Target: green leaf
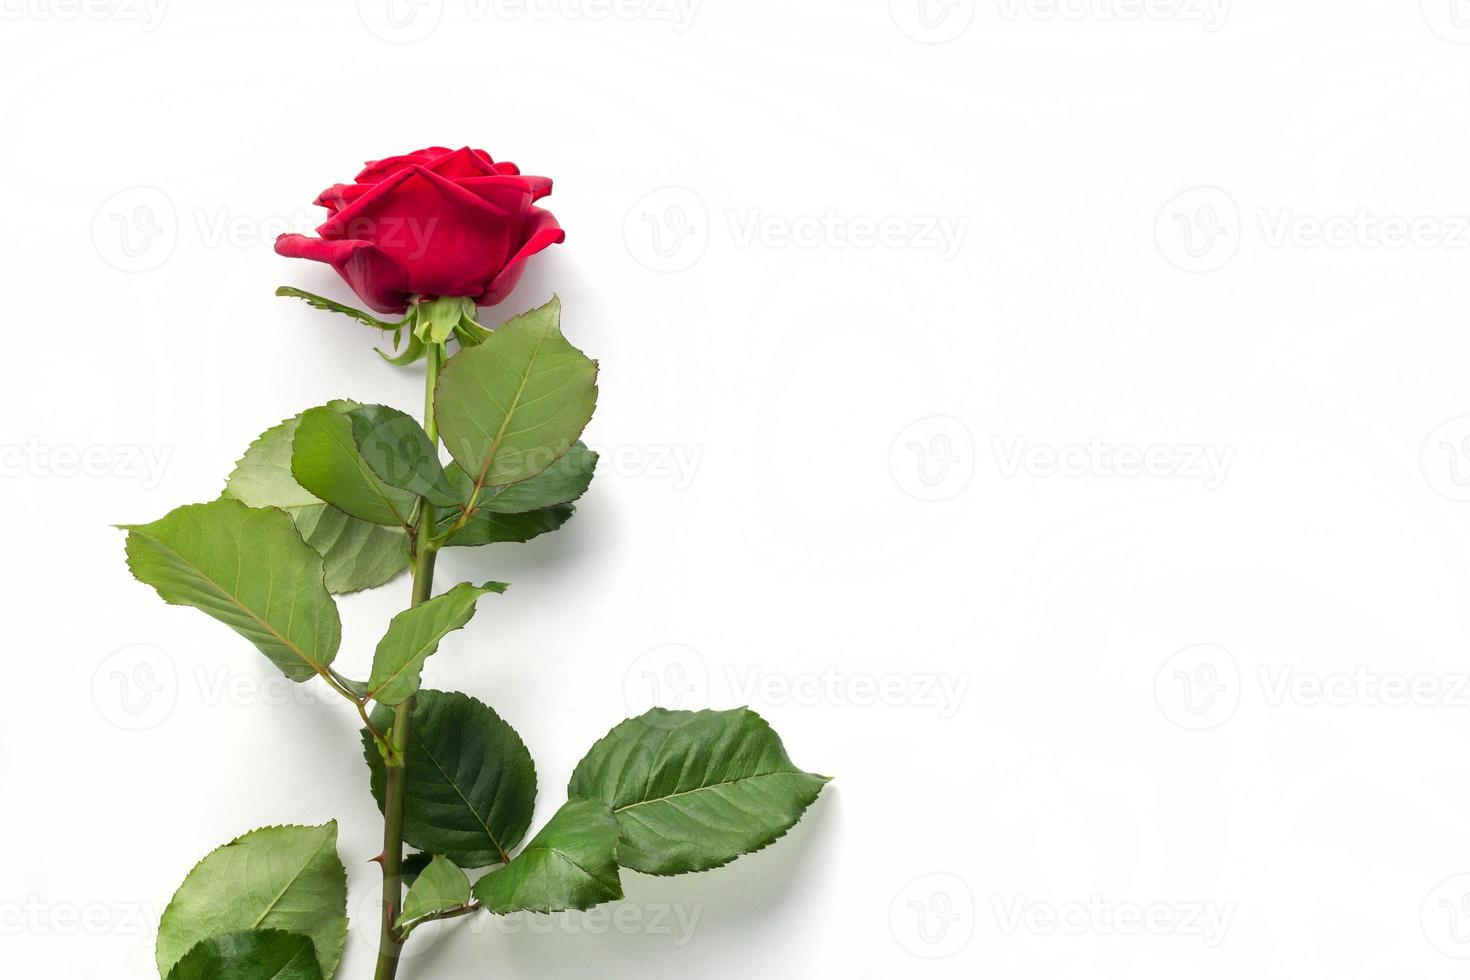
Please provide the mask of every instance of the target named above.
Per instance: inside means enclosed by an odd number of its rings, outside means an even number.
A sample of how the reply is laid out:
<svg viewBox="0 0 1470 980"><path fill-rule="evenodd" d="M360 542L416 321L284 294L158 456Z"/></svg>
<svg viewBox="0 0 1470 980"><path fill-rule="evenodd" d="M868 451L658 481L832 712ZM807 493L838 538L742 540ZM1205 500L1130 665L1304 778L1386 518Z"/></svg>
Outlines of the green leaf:
<svg viewBox="0 0 1470 980"><path fill-rule="evenodd" d="M390 322L382 320L363 311L309 292L292 287L283 286L277 289L275 295L279 297L292 297L302 299L314 308L330 312L335 312L348 316L362 324L382 330L394 330L402 326L402 321Z"/></svg>
<svg viewBox="0 0 1470 980"><path fill-rule="evenodd" d="M368 686L368 694L383 705L398 705L419 691L422 668L427 658L437 650L440 642L447 634L466 625L474 614L478 597L490 592L502 593L509 587L503 583L490 582L480 587L463 582L448 592L397 614L376 649Z"/></svg>
<svg viewBox="0 0 1470 980"><path fill-rule="evenodd" d="M617 861L619 826L608 807L597 801L575 800L564 804L546 825L508 865L477 880L473 894L493 914L507 914L518 911L549 912L584 909L623 897Z"/></svg>
<svg viewBox="0 0 1470 980"><path fill-rule="evenodd" d="M447 857L463 868L477 868L507 861L509 852L523 839L533 814L536 785L535 765L518 734L489 707L463 693L421 690L416 698L406 755L405 839L413 847ZM385 797L386 767L369 731L362 732L365 757L371 771L371 789L381 811ZM373 711L373 725L383 732L392 724L393 709L380 705Z"/></svg>
<svg viewBox="0 0 1470 980"><path fill-rule="evenodd" d="M335 820L319 827L287 826L256 829L207 855L188 875L160 919L156 956L161 977L166 975L199 942L234 932L257 929L280 930L310 937L322 977L331 977L340 958L347 931L345 870L336 853L337 826Z"/></svg>
<svg viewBox="0 0 1470 980"><path fill-rule="evenodd" d="M225 498L209 503L180 507L152 524L126 526L128 565L136 578L154 587L167 603L194 607L223 622L254 643L289 678L300 683L323 671L333 660L340 646L341 628L337 606L325 588L322 558L304 542L286 513L275 508L253 509L236 500Z"/></svg>
<svg viewBox="0 0 1470 980"><path fill-rule="evenodd" d="M401 873L406 884L411 885L420 873L425 869L435 856L419 851L405 853L401 866Z"/></svg>
<svg viewBox="0 0 1470 980"><path fill-rule="evenodd" d="M380 525L410 527L417 498L409 492L390 486L377 477L360 454L353 436L353 425L348 417L329 406L310 409L302 414L293 442L292 473L299 484L313 494L358 519Z"/></svg>
<svg viewBox="0 0 1470 980"><path fill-rule="evenodd" d="M559 302L554 299L544 307L509 320L477 346L464 348L446 363L434 396L441 437L455 460L481 487L516 483L542 472L570 449L592 416L596 400L597 365L565 340L559 329Z"/></svg>
<svg viewBox="0 0 1470 980"><path fill-rule="evenodd" d="M350 593L383 585L397 577L408 567L408 538L403 529L385 527L357 520L329 505L323 504L319 507L302 509L294 513L297 527L309 545L323 556L327 589L334 594Z"/></svg>
<svg viewBox="0 0 1470 980"><path fill-rule="evenodd" d="M357 407L348 413L357 450L374 474L390 486L427 499L437 507L456 508L460 501L450 487L436 449L420 424L406 413L379 404Z"/></svg>
<svg viewBox="0 0 1470 980"><path fill-rule="evenodd" d="M227 479L224 493L253 507L275 506L290 512L305 508L325 506L323 501L303 488L291 473L292 444L302 415L298 415L269 429L252 442ZM332 401L323 407L343 413L356 406L356 402Z"/></svg>
<svg viewBox="0 0 1470 980"><path fill-rule="evenodd" d="M492 543L522 543L540 535L560 528L575 512L575 508L567 503L524 514L501 514L477 509L465 525L446 542L450 546L480 546ZM448 520L440 523L441 532L454 521Z"/></svg>
<svg viewBox="0 0 1470 980"><path fill-rule="evenodd" d="M595 468L597 456L578 441L567 454L542 473L523 482L500 487L485 487L479 495L477 507L463 527L446 542L452 546L479 546L492 543L529 541L538 535L559 529L576 512L569 502L584 493ZM473 482L455 462L445 468L448 481L458 497L466 506L473 491ZM438 523L435 533L444 534L462 517L460 508L446 514Z"/></svg>
<svg viewBox="0 0 1470 980"><path fill-rule="evenodd" d="M568 790L569 798L598 799L611 807L623 829L618 858L623 866L649 874L666 875L711 869L762 848L784 835L816 798L829 778L801 771L792 764L778 736L762 718L746 708L723 711L673 711L657 708L620 724L594 746L575 769Z"/></svg>
<svg viewBox="0 0 1470 980"><path fill-rule="evenodd" d="M380 586L396 577L408 567L408 537L401 528L391 528L360 521L333 507L300 486L291 473L292 444L300 419L299 415L266 431L249 447L228 478L223 495L240 501L251 507L278 507L290 514L306 542L323 557L327 589L336 595ZM326 406L342 413L357 407L353 402L336 401Z"/></svg>
<svg viewBox="0 0 1470 980"><path fill-rule="evenodd" d="M249 930L216 936L197 943L168 973L167 980L322 980L323 976L310 938L300 934L277 930Z"/></svg>
<svg viewBox="0 0 1470 980"><path fill-rule="evenodd" d="M502 514L522 514L576 501L586 492L594 475L599 456L579 440L566 454L541 473L524 481L506 485L483 488L477 500L477 509ZM461 500L466 500L474 482L456 465L451 465L448 476L456 491L461 493Z"/></svg>
<svg viewBox="0 0 1470 980"><path fill-rule="evenodd" d="M401 914L396 925L411 923L424 917L466 905L471 899L470 883L464 872L452 862L440 856L434 856L425 869L417 876L405 897Z"/></svg>

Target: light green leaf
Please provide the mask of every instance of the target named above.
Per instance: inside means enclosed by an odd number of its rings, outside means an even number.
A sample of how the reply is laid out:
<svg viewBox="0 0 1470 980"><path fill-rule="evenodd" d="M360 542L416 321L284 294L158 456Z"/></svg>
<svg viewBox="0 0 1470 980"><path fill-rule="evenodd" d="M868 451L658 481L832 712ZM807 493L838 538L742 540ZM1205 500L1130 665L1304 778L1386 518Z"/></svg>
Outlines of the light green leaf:
<svg viewBox="0 0 1470 980"><path fill-rule="evenodd" d="M340 646L341 626L336 605L325 587L322 558L303 541L287 514L279 509L253 509L236 500L223 498L214 502L180 507L152 524L127 526L127 558L134 576L152 586L170 604L192 606L227 624L256 645L289 678L300 683L323 671L333 660Z"/></svg>
<svg viewBox="0 0 1470 980"><path fill-rule="evenodd" d="M481 487L516 483L540 473L569 451L592 416L596 401L597 364L566 341L559 330L559 302L554 299L544 307L509 320L477 346L462 349L445 364L434 398L441 437L455 460Z"/></svg>
<svg viewBox="0 0 1470 980"><path fill-rule="evenodd" d="M459 500L450 487L436 449L421 425L406 413L379 404L357 407L348 413L357 449L374 474L390 486L427 499L436 506L450 508L458 506Z"/></svg>
<svg viewBox="0 0 1470 980"><path fill-rule="evenodd" d="M269 429L252 442L227 479L224 493L253 507L274 506L289 511L325 505L323 501L303 488L295 479L291 472L292 445L301 417L297 415ZM330 410L344 412L356 407L356 403L338 400L330 402L324 407Z"/></svg>
<svg viewBox="0 0 1470 980"><path fill-rule="evenodd" d="M305 935L277 930L251 930L225 934L198 942L168 973L167 980L324 980L311 939Z"/></svg>
<svg viewBox="0 0 1470 980"><path fill-rule="evenodd" d="M230 933L259 929L280 930L310 937L322 977L331 977L340 958L347 931L345 870L336 853L337 827L335 821L317 827L290 826L262 828L248 833L206 856L188 875L161 917L156 953L160 976L165 976L199 942Z"/></svg>
<svg viewBox="0 0 1470 980"><path fill-rule="evenodd" d="M787 833L816 798L829 778L801 771L792 764L778 736L763 719L747 708L724 711L673 711L657 708L620 724L594 746L576 768L567 791L570 798L601 800L612 808L623 830L618 859L623 866L649 874L666 875L711 869L762 848Z"/></svg>
<svg viewBox="0 0 1470 980"><path fill-rule="evenodd" d="M452 862L440 856L434 856L428 865L420 872L407 893L397 925L410 924L427 916L466 905L471 899L470 883L464 872Z"/></svg>
<svg viewBox="0 0 1470 980"><path fill-rule="evenodd" d="M405 840L417 849L443 855L466 869L506 862L510 851L523 839L533 814L536 789L535 765L518 734L489 707L463 693L420 690L416 699L406 756ZM385 799L386 769L370 732L362 731L365 757L371 771L371 790L381 810ZM379 704L372 714L374 726L384 732L392 723L393 709Z"/></svg>
<svg viewBox="0 0 1470 980"><path fill-rule="evenodd" d="M415 495L387 484L377 477L360 454L353 436L352 422L347 416L328 406L308 410L302 415L293 441L292 472L297 482L308 491L356 518L380 525L410 527L417 499Z"/></svg>
<svg viewBox="0 0 1470 980"><path fill-rule="evenodd" d="M408 567L408 537L402 529L363 522L333 507L299 486L291 472L292 442L300 419L299 415L266 431L249 447L229 477L223 495L238 500L251 507L278 507L290 514L306 542L323 557L327 589L336 595L385 585ZM342 413L357 407L354 402L336 401L326 406Z"/></svg>
<svg viewBox="0 0 1470 980"><path fill-rule="evenodd" d="M397 614L376 649L368 686L368 694L383 705L398 705L419 691L421 672L426 659L437 650L440 642L447 634L466 625L474 613L478 597L490 592L502 593L509 587L503 583L490 582L480 587L463 582L448 592Z"/></svg>
<svg viewBox="0 0 1470 980"><path fill-rule="evenodd" d="M350 317L367 326L382 330L394 330L402 326L402 321L390 322L382 320L363 311L309 292L292 287L283 286L277 289L275 295L279 297L292 297L302 299L314 308L326 311L339 313Z"/></svg>
<svg viewBox="0 0 1470 980"><path fill-rule="evenodd" d="M477 880L473 894L491 913L504 914L520 911L547 913L556 911L585 909L623 897L616 855L620 826L606 805L597 801L573 800L563 805L546 825L508 865Z"/></svg>

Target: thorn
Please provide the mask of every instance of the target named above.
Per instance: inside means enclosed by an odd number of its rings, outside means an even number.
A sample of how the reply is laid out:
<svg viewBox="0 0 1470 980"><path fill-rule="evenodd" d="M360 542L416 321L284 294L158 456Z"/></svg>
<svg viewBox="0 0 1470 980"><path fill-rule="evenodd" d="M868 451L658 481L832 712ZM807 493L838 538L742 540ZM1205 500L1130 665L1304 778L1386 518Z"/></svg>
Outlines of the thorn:
<svg viewBox="0 0 1470 980"><path fill-rule="evenodd" d="M381 866L383 866L385 858L385 853L381 853L378 855L369 859L367 863L377 863Z"/></svg>

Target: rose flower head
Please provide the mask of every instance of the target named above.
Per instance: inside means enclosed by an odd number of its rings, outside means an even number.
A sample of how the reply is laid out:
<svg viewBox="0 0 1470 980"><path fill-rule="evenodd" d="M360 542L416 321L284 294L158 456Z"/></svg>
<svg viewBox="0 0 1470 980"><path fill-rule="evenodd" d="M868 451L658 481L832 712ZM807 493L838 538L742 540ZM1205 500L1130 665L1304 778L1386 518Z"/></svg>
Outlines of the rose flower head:
<svg viewBox="0 0 1470 980"><path fill-rule="evenodd" d="M327 208L330 216L317 230L318 237L284 233L274 246L282 256L306 258L329 263L368 306L381 313L403 313L414 297L462 297L484 307L501 302L517 284L530 257L566 237L553 215L533 203L551 192L550 178L522 175L514 163L496 162L482 149L433 147L368 163L351 184L336 184L321 193L314 203Z"/></svg>

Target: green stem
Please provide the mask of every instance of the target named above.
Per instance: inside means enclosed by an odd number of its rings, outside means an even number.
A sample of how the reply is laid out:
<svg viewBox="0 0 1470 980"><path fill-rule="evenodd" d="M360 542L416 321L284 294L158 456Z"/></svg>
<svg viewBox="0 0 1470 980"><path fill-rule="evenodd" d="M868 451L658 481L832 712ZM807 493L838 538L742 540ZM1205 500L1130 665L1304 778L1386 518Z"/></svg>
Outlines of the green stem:
<svg viewBox="0 0 1470 980"><path fill-rule="evenodd" d="M481 902L472 900L462 905L425 914L404 924L403 928L399 930L404 942L413 930L426 923L445 920L473 914L482 908Z"/></svg>
<svg viewBox="0 0 1470 980"><path fill-rule="evenodd" d="M393 725L389 735L393 758L386 761L384 846L381 859L383 874L383 916L375 980L395 980L402 945L394 926L402 910L403 838L407 751L415 699L409 698L395 708ZM434 570L437 548L432 541L437 516L435 508L427 501L422 501L418 520L413 570L411 606L420 605L432 596ZM428 350L424 426L432 442L438 444L433 398L444 353L443 345L431 345Z"/></svg>

